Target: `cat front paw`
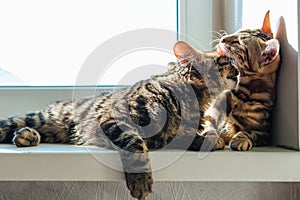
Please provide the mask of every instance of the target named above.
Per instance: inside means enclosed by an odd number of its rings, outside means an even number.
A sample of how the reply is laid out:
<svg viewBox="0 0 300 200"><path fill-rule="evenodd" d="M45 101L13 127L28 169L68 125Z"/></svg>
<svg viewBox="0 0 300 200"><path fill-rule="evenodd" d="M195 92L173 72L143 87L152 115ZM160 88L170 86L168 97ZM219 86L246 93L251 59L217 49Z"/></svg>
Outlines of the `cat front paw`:
<svg viewBox="0 0 300 200"><path fill-rule="evenodd" d="M217 141L213 149L214 150L223 150L225 148L225 144L224 140L220 137L219 138L218 136Z"/></svg>
<svg viewBox="0 0 300 200"><path fill-rule="evenodd" d="M225 144L224 140L220 137L218 136L218 132L215 130L211 130L202 134L205 138L202 145L201 150L207 151L207 150L211 151L210 150L214 151L217 150L221 150L225 148Z"/></svg>
<svg viewBox="0 0 300 200"><path fill-rule="evenodd" d="M240 132L233 136L233 137L230 141L229 145L232 150L241 151L248 151L252 149L254 145L252 141L251 141L247 135L248 134L244 132Z"/></svg>
<svg viewBox="0 0 300 200"><path fill-rule="evenodd" d="M130 190L131 195L135 198L139 200L144 200L145 198L148 194L152 193L152 189L153 181L152 174L151 172L149 173L125 173L126 180L128 189Z"/></svg>
<svg viewBox="0 0 300 200"><path fill-rule="evenodd" d="M24 127L14 133L15 135L13 139L13 143L18 147L24 147L37 146L40 142L40 135L37 131L33 129L28 127Z"/></svg>

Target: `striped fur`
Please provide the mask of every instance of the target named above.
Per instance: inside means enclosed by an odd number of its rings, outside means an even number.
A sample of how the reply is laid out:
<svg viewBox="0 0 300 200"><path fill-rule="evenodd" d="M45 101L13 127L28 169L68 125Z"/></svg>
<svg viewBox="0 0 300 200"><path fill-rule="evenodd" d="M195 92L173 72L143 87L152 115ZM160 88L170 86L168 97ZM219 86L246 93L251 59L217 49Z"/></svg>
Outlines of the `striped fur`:
<svg viewBox="0 0 300 200"><path fill-rule="evenodd" d="M220 41L218 48L221 55L226 55L232 59L232 64L238 69L239 74L237 87L231 90L224 90L215 100L210 108L206 111L205 116L206 117L205 128L201 135L213 134L220 135L224 142L228 144L232 150L240 150L244 151L252 149L253 146L265 145L269 144L271 124L271 115L275 100L275 91L277 71L280 63L279 48L279 42L273 38L269 20L269 11L265 17L263 28L251 30L249 29L241 30L231 35L223 36Z"/></svg>
<svg viewBox="0 0 300 200"><path fill-rule="evenodd" d="M224 88L229 89L237 84L237 71L226 56L221 56L216 52L198 52L190 58L192 62L184 66L180 64L164 74L154 76L147 80L141 81L130 87L121 89L113 93L103 94L93 98L85 98L63 102L58 101L41 110L23 115L0 120L0 139L2 143L9 143L13 140L16 146L23 147L36 146L40 142L63 143L81 145L94 145L100 147L111 148L119 151L125 174L127 185L133 197L143 199L152 189L152 176L148 153L150 149L173 148L196 150L211 150L218 139L217 137L204 137L199 134L203 128L203 115L212 97L217 96ZM175 46L177 48L187 44L179 41ZM206 139L206 146L202 148L202 143ZM176 49L176 54L181 50Z"/></svg>

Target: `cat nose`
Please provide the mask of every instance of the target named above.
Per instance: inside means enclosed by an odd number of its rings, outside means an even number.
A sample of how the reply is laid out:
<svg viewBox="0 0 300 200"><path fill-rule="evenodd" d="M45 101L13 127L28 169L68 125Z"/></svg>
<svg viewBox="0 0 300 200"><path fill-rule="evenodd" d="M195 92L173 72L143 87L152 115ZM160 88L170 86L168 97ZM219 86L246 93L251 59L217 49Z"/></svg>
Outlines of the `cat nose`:
<svg viewBox="0 0 300 200"><path fill-rule="evenodd" d="M225 43L225 39L223 38L221 38L220 43Z"/></svg>

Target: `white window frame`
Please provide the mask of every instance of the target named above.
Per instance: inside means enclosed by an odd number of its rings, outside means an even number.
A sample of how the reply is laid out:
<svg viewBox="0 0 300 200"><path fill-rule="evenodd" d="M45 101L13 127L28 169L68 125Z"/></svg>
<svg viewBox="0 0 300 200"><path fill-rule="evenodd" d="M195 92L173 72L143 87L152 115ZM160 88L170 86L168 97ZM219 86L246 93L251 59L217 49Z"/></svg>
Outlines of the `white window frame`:
<svg viewBox="0 0 300 200"><path fill-rule="evenodd" d="M208 50L212 49L211 42L214 38L214 31L224 30L229 33L233 32L240 28L242 23L242 1L238 0L228 0L220 1L200 0L202 1L194 0L179 0L178 9L178 25L179 39L187 42L192 44L200 49L204 50ZM232 21L237 23L227 23Z"/></svg>

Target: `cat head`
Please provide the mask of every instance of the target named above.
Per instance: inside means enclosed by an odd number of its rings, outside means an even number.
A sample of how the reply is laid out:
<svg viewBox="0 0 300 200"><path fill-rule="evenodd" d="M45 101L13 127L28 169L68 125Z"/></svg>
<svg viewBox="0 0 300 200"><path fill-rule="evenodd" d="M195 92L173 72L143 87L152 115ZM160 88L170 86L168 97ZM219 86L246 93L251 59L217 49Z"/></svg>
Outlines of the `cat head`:
<svg viewBox="0 0 300 200"><path fill-rule="evenodd" d="M279 53L279 49L280 45L277 39L273 39L273 33L271 29L269 14L269 10L265 16L262 28L258 29L242 29L232 34L224 36L220 39L220 43L218 44L217 49L220 55L225 55L233 59L235 66L241 71L260 73L264 74L268 73L272 73L276 71L279 65L280 59Z"/></svg>
<svg viewBox="0 0 300 200"><path fill-rule="evenodd" d="M184 68L189 68L189 73L200 74L205 78L220 79L224 88L228 89L232 89L236 86L237 82L237 78L239 73L236 67L231 64L231 59L226 56L222 56L216 51L206 52L202 52L195 49L187 43L182 41L178 41L174 46L174 55L178 58L179 64L173 63L169 63L168 68L170 70Z"/></svg>

